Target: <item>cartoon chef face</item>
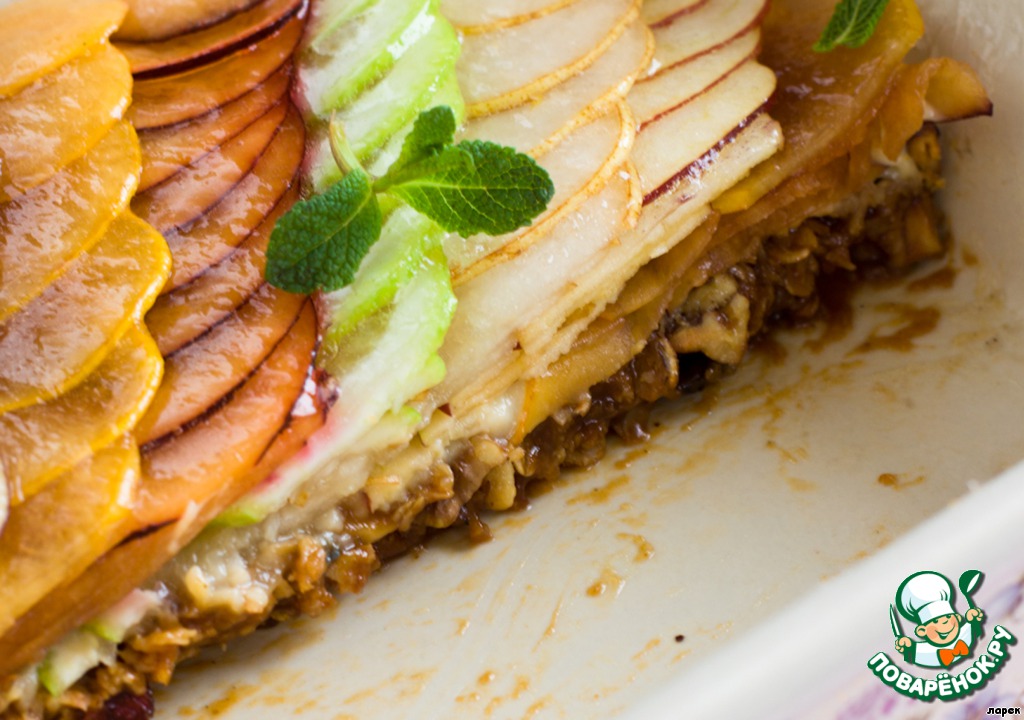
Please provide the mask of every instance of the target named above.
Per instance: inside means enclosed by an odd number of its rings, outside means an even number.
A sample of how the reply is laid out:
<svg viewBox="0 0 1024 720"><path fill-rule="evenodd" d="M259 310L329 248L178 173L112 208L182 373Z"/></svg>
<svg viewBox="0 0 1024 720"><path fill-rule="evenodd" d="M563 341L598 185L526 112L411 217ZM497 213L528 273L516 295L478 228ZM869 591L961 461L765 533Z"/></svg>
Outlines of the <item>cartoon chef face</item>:
<svg viewBox="0 0 1024 720"><path fill-rule="evenodd" d="M935 618L928 622L917 626L915 632L918 637L937 647L943 647L953 644L958 638L963 618L960 614L953 613Z"/></svg>

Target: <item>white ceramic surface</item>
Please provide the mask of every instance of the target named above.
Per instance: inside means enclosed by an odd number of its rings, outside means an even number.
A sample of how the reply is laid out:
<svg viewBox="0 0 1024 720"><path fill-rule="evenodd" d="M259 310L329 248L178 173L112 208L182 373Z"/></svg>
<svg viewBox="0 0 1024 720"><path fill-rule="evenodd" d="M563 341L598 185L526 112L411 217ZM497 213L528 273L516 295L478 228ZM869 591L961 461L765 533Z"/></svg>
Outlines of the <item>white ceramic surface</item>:
<svg viewBox="0 0 1024 720"><path fill-rule="evenodd" d="M966 561L990 574L983 592L996 592L999 579L1024 575L1024 557L1009 548L1024 546L1024 473L1009 475L950 511L966 518L967 526L944 551L928 521L975 483L994 477L1024 456L1024 297L1024 154L1019 139L1024 99L1024 5L1018 0L921 0L930 25L929 46L976 64L991 89L997 107L995 119L973 121L948 133L951 181L944 198L957 238L954 288L910 292L904 287L874 288L856 297L858 323L849 336L814 353L806 346L814 331L784 336L785 362L756 356L711 399L664 409L654 441L641 448L615 447L598 470L574 475L536 500L529 511L493 520L495 541L473 548L457 533L391 566L327 617L261 633L180 672L173 689L160 695L158 718L211 717L262 719L285 717L368 720L453 718L759 717L771 711L792 718L842 716L847 704L875 691L866 658L891 644L886 611L900 578L932 562L955 574ZM912 352L854 352L871 333L891 333L923 307L941 310L939 327L915 340ZM1017 535L1013 547L984 531L985 511ZM808 676L805 684L788 684L795 666ZM910 707L915 716L950 707ZM897 476L896 487L878 482L883 473ZM765 654L761 639L782 642Z"/></svg>

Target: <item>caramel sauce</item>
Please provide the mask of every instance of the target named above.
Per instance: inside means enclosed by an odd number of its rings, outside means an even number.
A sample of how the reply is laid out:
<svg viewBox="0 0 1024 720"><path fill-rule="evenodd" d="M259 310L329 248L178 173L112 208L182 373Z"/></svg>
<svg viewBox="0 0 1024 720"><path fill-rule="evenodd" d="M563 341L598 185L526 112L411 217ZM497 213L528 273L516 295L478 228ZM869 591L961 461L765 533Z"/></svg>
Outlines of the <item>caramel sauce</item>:
<svg viewBox="0 0 1024 720"><path fill-rule="evenodd" d="M625 580L620 575L610 568L606 568L599 579L587 588L586 594L591 597L600 597L611 591L615 597L620 593L625 584Z"/></svg>
<svg viewBox="0 0 1024 720"><path fill-rule="evenodd" d="M910 479L900 475L892 473L883 473L877 477L878 484L891 488L895 490L900 490L925 483L925 477L920 475Z"/></svg>
<svg viewBox="0 0 1024 720"><path fill-rule="evenodd" d="M637 549L633 560L638 563L645 562L653 557L655 552L654 547L646 538L641 535L628 533L618 533L616 537L620 539L627 540L633 543Z"/></svg>
<svg viewBox="0 0 1024 720"><path fill-rule="evenodd" d="M920 292L935 289L948 289L953 287L958 276L958 272L956 268L947 265L935 271L928 275L910 282L907 286L908 291L913 292Z"/></svg>
<svg viewBox="0 0 1024 720"><path fill-rule="evenodd" d="M902 326L890 333L884 333L880 330L876 330L863 342L854 349L850 354L864 354L879 350L889 350L907 353L916 347L914 341L931 333L936 328L941 317L940 309L933 307L920 307L899 303L886 304L881 308L894 314Z"/></svg>
<svg viewBox="0 0 1024 720"><path fill-rule="evenodd" d="M568 500L566 504L573 505L583 503L594 505L606 504L616 492L630 484L631 480L628 475L621 475L614 478L604 485L573 497Z"/></svg>

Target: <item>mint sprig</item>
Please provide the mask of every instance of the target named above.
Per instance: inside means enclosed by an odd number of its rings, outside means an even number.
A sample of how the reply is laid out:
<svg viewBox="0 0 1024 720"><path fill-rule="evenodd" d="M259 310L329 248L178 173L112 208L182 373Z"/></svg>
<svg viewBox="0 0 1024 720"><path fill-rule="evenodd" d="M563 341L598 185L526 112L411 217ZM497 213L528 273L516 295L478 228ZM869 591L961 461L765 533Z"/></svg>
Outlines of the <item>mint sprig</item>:
<svg viewBox="0 0 1024 720"><path fill-rule="evenodd" d="M420 113L398 157L384 175L375 179L362 169L348 150L342 128L331 128L332 152L346 176L321 195L298 202L283 216L272 232L267 253L266 280L273 285L289 292L334 291L352 283L364 257L380 236L382 225L381 200L402 200L446 230L466 236L479 233L501 235L527 225L545 209L555 193L550 177L533 159L507 147L484 141L454 142L456 123L454 112L445 105Z"/></svg>
<svg viewBox="0 0 1024 720"><path fill-rule="evenodd" d="M872 37L890 0L840 0L829 22L813 49L818 52L829 52L841 45L853 48L861 47Z"/></svg>

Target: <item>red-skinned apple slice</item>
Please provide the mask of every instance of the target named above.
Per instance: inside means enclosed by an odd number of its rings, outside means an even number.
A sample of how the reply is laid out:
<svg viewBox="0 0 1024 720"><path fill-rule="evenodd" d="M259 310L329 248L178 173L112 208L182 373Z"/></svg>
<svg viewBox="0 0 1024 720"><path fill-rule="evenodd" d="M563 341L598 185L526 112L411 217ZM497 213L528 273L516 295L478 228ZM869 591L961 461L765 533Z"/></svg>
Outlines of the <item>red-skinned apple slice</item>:
<svg viewBox="0 0 1024 720"><path fill-rule="evenodd" d="M188 283L160 297L146 316L146 323L163 354L168 355L190 342L233 312L263 284L266 261L265 254L270 235L278 219L292 206L299 196L297 188L293 188L270 214L237 249L220 262L210 267Z"/></svg>
<svg viewBox="0 0 1024 720"><path fill-rule="evenodd" d="M251 488L238 487L266 451L283 426L305 383L317 339L316 320L312 305L307 302L295 323L264 363L221 405L182 432L146 451L143 456L143 480L135 510L136 517L143 528L182 518L191 503L201 504L223 492L226 487L239 490L237 497Z"/></svg>
<svg viewBox="0 0 1024 720"><path fill-rule="evenodd" d="M639 13L640 0L592 0L578 3L520 25L495 32L466 36L457 68L458 79L466 99L468 116L474 117L501 111L538 99L543 93L587 68L611 46ZM545 48L545 52L537 52L537 48Z"/></svg>
<svg viewBox="0 0 1024 720"><path fill-rule="evenodd" d="M138 328L131 328L93 374L67 393L51 401L0 415L0 456L4 473L16 504L39 492L51 481L94 452L132 429L155 394L162 374L162 357L149 335Z"/></svg>
<svg viewBox="0 0 1024 720"><path fill-rule="evenodd" d="M265 285L236 311L191 343L166 357L163 381L147 413L135 428L135 435L141 445L157 440L199 418L216 405L219 400L235 391L269 355L292 326L306 298Z"/></svg>
<svg viewBox="0 0 1024 720"><path fill-rule="evenodd" d="M122 116L131 100L132 79L124 58L105 42L89 53L59 68L55 72L12 96L0 100L0 146L3 158L0 162L0 202L9 200L41 184L93 148Z"/></svg>
<svg viewBox="0 0 1024 720"><path fill-rule="evenodd" d="M195 31L175 36L162 41L141 43L118 42L117 46L126 56L137 79L156 77L183 71L204 63L211 62L231 52L256 41L272 31L301 9L304 0L263 0L250 8L235 14L220 22Z"/></svg>
<svg viewBox="0 0 1024 720"><path fill-rule="evenodd" d="M654 66L661 72L716 49L758 26L770 6L767 0L710 0L708 3L674 20L654 27L656 46Z"/></svg>
<svg viewBox="0 0 1024 720"><path fill-rule="evenodd" d="M580 0L503 0L483 2L479 0L441 0L440 7L442 14L463 33L467 35L495 31L521 24L559 10Z"/></svg>
<svg viewBox="0 0 1024 720"><path fill-rule="evenodd" d="M155 299L170 270L170 254L163 238L152 227L126 212L113 221L106 233L92 250L75 261L65 274L22 310L0 326L0 413L54 398L70 389L95 369L132 324L139 320Z"/></svg>
<svg viewBox="0 0 1024 720"><path fill-rule="evenodd" d="M268 80L241 97L200 117L169 127L142 131L139 135L142 152L143 169L138 191L142 192L165 180L238 134L267 112L285 97L290 84L291 64L286 64L274 73Z"/></svg>
<svg viewBox="0 0 1024 720"><path fill-rule="evenodd" d="M124 536L131 516L131 504L139 482L139 456L137 446L128 438L124 438L81 463L25 503L13 508L0 540L0 574L6 581L0 585L0 632L5 632L35 603L63 583L79 574Z"/></svg>
<svg viewBox="0 0 1024 720"><path fill-rule="evenodd" d="M65 0L25 0L0 7L0 54L5 60L0 71L0 97L11 95L86 52L106 39L118 26L125 14L125 4L117 0L80 0L70 3Z"/></svg>
<svg viewBox="0 0 1024 720"><path fill-rule="evenodd" d="M172 125L201 116L240 97L262 83L289 60L302 35L304 17L294 17L273 33L252 46L195 69L174 75L136 82L133 103L127 116L138 130Z"/></svg>
<svg viewBox="0 0 1024 720"><path fill-rule="evenodd" d="M603 114L618 100L626 96L635 81L648 67L654 51L653 36L643 22L635 21L611 47L586 70L549 91L539 101L499 113L478 118L469 123L462 133L465 139L501 138L502 143L537 158L579 126Z"/></svg>
<svg viewBox="0 0 1024 720"><path fill-rule="evenodd" d="M298 112L292 108L277 135L257 162L252 171L236 185L231 192L186 230L167 234L167 240L174 257L173 273L163 292L169 292L185 284L232 253L275 207L288 190L295 185L303 154L304 140L304 126Z"/></svg>
<svg viewBox="0 0 1024 720"><path fill-rule="evenodd" d="M158 41L197 31L222 21L226 18L249 9L263 0L127 0L128 12L114 37L118 40L147 42Z"/></svg>
<svg viewBox="0 0 1024 720"><path fill-rule="evenodd" d="M0 284L0 323L25 306L63 273L75 259L93 247L105 233L111 221L125 209L137 183L140 159L134 132L127 123L118 123L97 146L45 183L0 207L0 265L3 269L3 280Z"/></svg>
<svg viewBox="0 0 1024 720"><path fill-rule="evenodd" d="M721 81L688 102L650 123L638 134L633 157L639 171L646 204L669 190L668 186L681 172L736 129L771 97L775 87L775 75L771 70L753 61L749 61Z"/></svg>
<svg viewBox="0 0 1024 720"><path fill-rule="evenodd" d="M654 26L669 22L681 16L695 11L713 0L645 0L642 12L642 19L647 25Z"/></svg>
<svg viewBox="0 0 1024 720"><path fill-rule="evenodd" d="M641 128L646 124L679 107L724 78L731 72L756 55L760 44L760 31L754 29L720 47L689 62L681 64L637 83L630 92L629 103Z"/></svg>
<svg viewBox="0 0 1024 720"><path fill-rule="evenodd" d="M482 235L465 238L450 236L446 242L445 251L450 263L455 285L461 285L489 269L521 254L536 242L542 241L554 225L599 191L629 156L635 135L635 123L627 105L619 100L608 113L577 129L538 160L547 169L555 186L555 194L545 211L532 224L513 233L495 237Z"/></svg>
<svg viewBox="0 0 1024 720"><path fill-rule="evenodd" d="M186 227L204 214L230 192L252 169L276 135L287 113L288 103L279 103L236 136L163 182L136 196L132 201L132 210L164 234Z"/></svg>

